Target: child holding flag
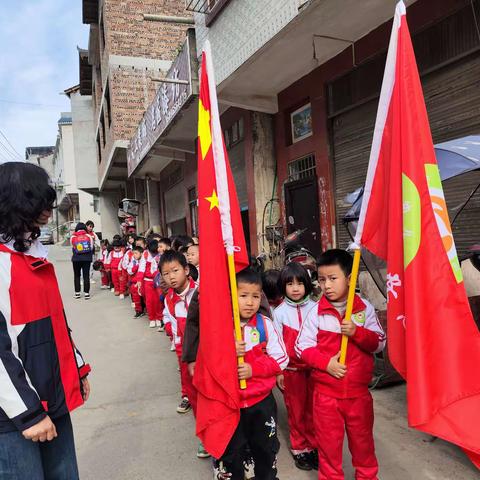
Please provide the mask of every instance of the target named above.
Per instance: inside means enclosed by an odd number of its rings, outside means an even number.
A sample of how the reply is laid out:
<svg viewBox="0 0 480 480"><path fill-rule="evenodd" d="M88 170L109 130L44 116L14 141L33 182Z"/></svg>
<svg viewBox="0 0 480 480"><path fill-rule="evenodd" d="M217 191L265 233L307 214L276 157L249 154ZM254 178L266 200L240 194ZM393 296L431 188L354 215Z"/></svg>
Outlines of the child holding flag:
<svg viewBox="0 0 480 480"><path fill-rule="evenodd" d="M239 423L222 457L216 463L216 467L223 477L233 480L244 480L245 470L244 463L248 446L255 463L255 478L263 480L273 480L277 479L276 458L280 446L277 436L277 407L272 392L276 382L276 378L288 364L288 356L282 339L275 328L272 321L259 313L262 291L262 283L260 275L249 268L237 273L238 296L239 310L244 341L236 342L237 355L245 358L245 364L238 366L238 380L246 380L247 388L240 391L241 410Z"/></svg>
<svg viewBox="0 0 480 480"><path fill-rule="evenodd" d="M323 295L317 307L308 313L301 328L295 347L298 357L313 369L314 394L313 405L315 434L319 457L319 479L324 480L343 479L342 460L342 451L344 436L346 431L353 464L356 471L356 479L377 480L378 465L375 453L373 434L373 401L367 385L371 381L374 363L372 354L383 350L386 339L378 320L373 306L357 295L354 300L351 321L345 319L346 305L353 260L350 254L343 250L333 249L323 253L317 262L319 282ZM346 365L339 363L342 334L349 337Z"/></svg>

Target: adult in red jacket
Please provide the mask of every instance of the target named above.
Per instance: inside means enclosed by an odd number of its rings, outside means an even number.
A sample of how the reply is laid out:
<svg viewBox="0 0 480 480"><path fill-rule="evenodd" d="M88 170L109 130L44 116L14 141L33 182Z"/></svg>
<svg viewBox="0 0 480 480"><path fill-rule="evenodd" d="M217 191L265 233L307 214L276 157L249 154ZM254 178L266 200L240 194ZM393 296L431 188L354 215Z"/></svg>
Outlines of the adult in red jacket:
<svg viewBox="0 0 480 480"><path fill-rule="evenodd" d="M0 477L14 480L61 479L79 479L72 429L69 412L81 405L88 398L90 389L87 377L90 369L73 343L67 323L53 265L46 260L47 250L37 239L40 233L39 226L47 224L55 201L55 192L44 169L21 161L0 165Z"/></svg>

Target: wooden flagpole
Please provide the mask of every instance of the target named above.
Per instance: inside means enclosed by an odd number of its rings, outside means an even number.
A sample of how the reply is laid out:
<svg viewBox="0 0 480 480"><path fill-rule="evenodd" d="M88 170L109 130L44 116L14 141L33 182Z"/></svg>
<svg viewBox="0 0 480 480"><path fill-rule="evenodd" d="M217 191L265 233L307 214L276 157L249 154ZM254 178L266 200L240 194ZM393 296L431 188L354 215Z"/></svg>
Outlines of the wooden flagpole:
<svg viewBox="0 0 480 480"><path fill-rule="evenodd" d="M352 271L350 279L349 291L348 293L346 309L345 318L347 321L351 321L351 317L352 313L356 287L357 283L361 254L361 249L359 248L354 251ZM347 351L348 341L348 336L342 335L341 347L340 356L340 364L345 365Z"/></svg>
<svg viewBox="0 0 480 480"><path fill-rule="evenodd" d="M242 341L242 334L240 322L240 318L238 300L237 286L234 257L234 253L230 254L227 254L231 295L233 314L235 334L235 339L238 341ZM239 380L240 385L240 389L246 389L246 381L246 379ZM244 364L244 358L243 356L237 357L237 361L239 366Z"/></svg>

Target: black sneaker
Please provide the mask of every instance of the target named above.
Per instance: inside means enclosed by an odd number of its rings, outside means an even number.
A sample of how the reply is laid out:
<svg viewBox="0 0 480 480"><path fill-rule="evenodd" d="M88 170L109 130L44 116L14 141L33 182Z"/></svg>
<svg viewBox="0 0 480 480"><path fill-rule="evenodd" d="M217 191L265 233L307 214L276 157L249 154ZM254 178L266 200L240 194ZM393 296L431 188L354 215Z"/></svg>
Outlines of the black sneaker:
<svg viewBox="0 0 480 480"><path fill-rule="evenodd" d="M299 453L301 454L293 455L295 466L299 469L303 470L308 471L312 470L312 466L310 460L310 453Z"/></svg>
<svg viewBox="0 0 480 480"><path fill-rule="evenodd" d="M318 458L318 451L316 450L314 450L308 453L308 454L310 458L310 463L312 467L313 468L311 469L318 470L319 459Z"/></svg>
<svg viewBox="0 0 480 480"><path fill-rule="evenodd" d="M91 298L89 293L84 293L84 298L87 300Z"/></svg>
<svg viewBox="0 0 480 480"><path fill-rule="evenodd" d="M191 410L191 405L188 398L187 397L183 397L181 402L177 408L176 409L177 413L184 414Z"/></svg>
<svg viewBox="0 0 480 480"><path fill-rule="evenodd" d="M136 312L133 318L137 319L145 315L144 312L140 311L141 312Z"/></svg>

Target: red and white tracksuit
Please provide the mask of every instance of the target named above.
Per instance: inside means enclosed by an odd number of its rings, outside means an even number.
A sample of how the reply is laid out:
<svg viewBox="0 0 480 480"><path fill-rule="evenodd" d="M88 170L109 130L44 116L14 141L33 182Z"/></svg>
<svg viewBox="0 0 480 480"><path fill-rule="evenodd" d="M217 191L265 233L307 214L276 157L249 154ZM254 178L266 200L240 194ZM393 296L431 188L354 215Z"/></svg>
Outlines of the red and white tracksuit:
<svg viewBox="0 0 480 480"><path fill-rule="evenodd" d="M150 321L162 320L163 314L161 301L158 293L154 286L154 278L157 273L158 275L158 266L157 259L147 250L145 250L142 255L137 273L138 280L143 282L143 290L147 312Z"/></svg>
<svg viewBox="0 0 480 480"><path fill-rule="evenodd" d="M101 277L101 282L102 286L108 286L110 285L110 281L107 269L106 268L106 264L107 258L109 253L106 247L102 247L101 258L102 264L103 262L103 267L100 271Z"/></svg>
<svg viewBox="0 0 480 480"><path fill-rule="evenodd" d="M276 376L280 374L287 367L289 360L285 345L272 320L262 315L254 315L246 324L242 326L242 336L246 345L244 361L250 365L252 369L252 377L247 380L247 387L240 391L240 408L248 408L264 400L272 391L276 384ZM265 341L261 341L260 335L257 326L257 318L262 318L266 337Z"/></svg>
<svg viewBox="0 0 480 480"><path fill-rule="evenodd" d="M118 251L112 250L108 255L106 262L106 264L111 272L112 282L114 286L115 294L116 295L124 294L126 290L126 277L123 271L122 266L122 261L125 254L125 251L122 246L122 249Z"/></svg>
<svg viewBox="0 0 480 480"><path fill-rule="evenodd" d="M297 357L294 347L304 318L311 309L317 308L317 302L312 301L309 297L300 302L293 302L287 296L282 303L274 310L273 318L278 331L282 337L286 347L290 362L283 373L285 388L283 393L288 416L291 450L294 455L311 451L315 449L315 436L312 430L313 420L313 385L311 381L311 369Z"/></svg>
<svg viewBox="0 0 480 480"><path fill-rule="evenodd" d="M130 293L132 301L135 305L135 310L137 313L143 311L141 288L139 289L136 284L141 281L138 277L139 263L141 263L132 256L127 268L127 272L129 276L129 285Z"/></svg>
<svg viewBox="0 0 480 480"><path fill-rule="evenodd" d="M344 436L346 431L356 480L377 480L378 464L375 454L373 434L373 400L367 387L372 377L374 363L373 354L382 351L385 345L386 338L372 305L358 296L354 300L352 319L356 326L355 334L349 339L346 359L347 373L343 379L337 379L326 372L330 359L340 351L342 317L336 308L323 296L318 305L318 309L312 309L305 318L295 345L295 350L299 358L312 368L312 378L314 382L314 425L319 457L319 480L344 480L342 466L342 449Z"/></svg>
<svg viewBox="0 0 480 480"><path fill-rule="evenodd" d="M172 288L169 289L165 297L164 304L163 320L165 325L165 329L168 335L173 337L176 352L179 364L181 381L181 391L182 397L188 397L194 413L196 413L196 401L197 395L196 390L193 385L193 378L189 375L187 363L181 360L182 354L183 334L184 336L189 303L198 285L191 279L189 279L189 284L185 291L178 293Z"/></svg>

